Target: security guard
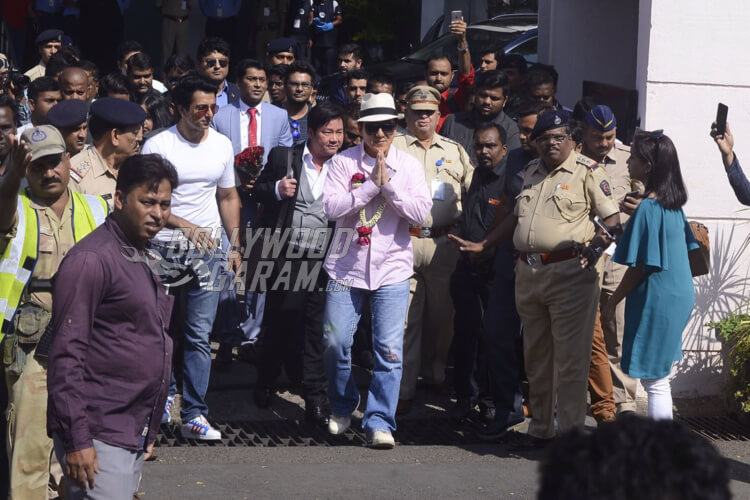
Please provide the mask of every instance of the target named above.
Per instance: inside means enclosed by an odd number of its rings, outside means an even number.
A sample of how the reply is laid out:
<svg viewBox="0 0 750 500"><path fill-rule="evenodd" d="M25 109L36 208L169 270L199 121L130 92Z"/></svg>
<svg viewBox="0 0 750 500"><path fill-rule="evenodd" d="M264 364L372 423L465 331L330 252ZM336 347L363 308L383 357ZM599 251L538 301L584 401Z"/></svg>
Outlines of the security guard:
<svg viewBox="0 0 750 500"><path fill-rule="evenodd" d="M309 55L308 44L310 33L310 14L312 6L310 0L292 0L287 11L286 30L285 34L297 42L299 59L308 60Z"/></svg>
<svg viewBox="0 0 750 500"><path fill-rule="evenodd" d="M60 102L51 108L47 114L47 122L59 130L65 141L66 145L66 151L72 156L76 155L81 152L86 145L88 126L87 118L89 105L86 101L77 99L69 99Z"/></svg>
<svg viewBox="0 0 750 500"><path fill-rule="evenodd" d="M51 281L61 261L73 245L103 222L107 213L106 203L100 197L77 194L69 190L69 157L65 151L65 143L60 133L49 124L28 129L22 134L20 144L13 140L11 168L0 185L0 314L0 335L4 336L3 343L3 359L9 398L8 416L9 456L11 475L11 498L46 499L52 443L46 432L46 365L36 348L51 317ZM29 187L20 189L25 177Z"/></svg>
<svg viewBox="0 0 750 500"><path fill-rule="evenodd" d="M445 366L453 335L453 307L450 297L450 276L454 269L458 258L458 251L449 241L446 235L453 230L461 215L461 202L471 182L473 168L466 152L462 146L437 134L435 130L439 116L440 93L431 86L415 86L407 95L408 106L406 116L408 134L398 135L394 138L394 146L413 155L424 165L426 181L431 188L433 203L431 212L423 226L411 228L415 274L410 283L410 302L404 339L403 368L399 406L402 414L408 411L415 395L417 379L420 371L427 382L439 385L445 381Z"/></svg>
<svg viewBox="0 0 750 500"><path fill-rule="evenodd" d="M620 366L624 328L624 317L625 301L621 301L616 308L614 317L601 316L601 332L594 331L595 347L592 353L592 369L589 379L592 415L599 420L611 420L615 413L635 411L635 398L637 386L637 380L624 373ZM629 147L616 143L617 122L615 115L607 105L597 105L590 110L583 123L584 128L582 153L596 161L604 168L610 179L613 198L619 204L628 192L633 191L627 161L630 155ZM602 257L603 272L600 302L600 311L605 312L605 306L622 279L627 267L612 261L611 256L615 252L612 244ZM610 379L612 400L604 396L603 388ZM627 214L620 212L620 223L624 226L629 218ZM600 344L595 341L601 335Z"/></svg>
<svg viewBox="0 0 750 500"><path fill-rule="evenodd" d="M94 194L104 197L111 211L113 206L118 168L127 158L139 152L143 140L142 125L146 117L145 111L135 103L116 98L99 98L90 106L89 130L94 142L71 159L70 175L73 189L84 194Z"/></svg>
<svg viewBox="0 0 750 500"><path fill-rule="evenodd" d="M600 266L595 265L610 241L602 231L597 232L591 217L597 215L610 227L619 222L619 209L613 198L607 174L596 162L575 152L566 111L556 110L541 114L530 137L537 142L539 158L529 163L524 172L524 182L514 210L517 220L513 238L514 247L520 253L516 268L516 306L524 326L523 335L525 367L530 389L530 407L532 418L528 433L514 436L518 448L544 446L555 434L555 404L557 400L557 420L561 432L583 426L586 412L586 393L593 329L600 293Z"/></svg>
<svg viewBox="0 0 750 500"><path fill-rule="evenodd" d="M337 70L337 27L343 22L341 4L336 0L314 0L311 13L312 47L312 62L321 76L329 75Z"/></svg>
<svg viewBox="0 0 750 500"><path fill-rule="evenodd" d="M38 48L41 58L39 63L24 73L32 81L40 77L45 76L46 65L52 55L60 49L62 43L63 31L55 29L50 29L41 32L35 40L35 44Z"/></svg>

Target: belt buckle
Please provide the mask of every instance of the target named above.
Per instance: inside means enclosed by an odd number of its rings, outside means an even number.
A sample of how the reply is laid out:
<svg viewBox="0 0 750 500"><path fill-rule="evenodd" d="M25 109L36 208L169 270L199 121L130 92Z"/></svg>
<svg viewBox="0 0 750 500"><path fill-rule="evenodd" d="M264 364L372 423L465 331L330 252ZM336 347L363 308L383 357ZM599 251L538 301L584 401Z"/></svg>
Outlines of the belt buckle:
<svg viewBox="0 0 750 500"><path fill-rule="evenodd" d="M526 256L526 261L529 266L533 266L540 262L541 262L541 254L539 253L527 253Z"/></svg>
<svg viewBox="0 0 750 500"><path fill-rule="evenodd" d="M432 236L432 228L430 227L421 227L420 230L420 238L431 238Z"/></svg>

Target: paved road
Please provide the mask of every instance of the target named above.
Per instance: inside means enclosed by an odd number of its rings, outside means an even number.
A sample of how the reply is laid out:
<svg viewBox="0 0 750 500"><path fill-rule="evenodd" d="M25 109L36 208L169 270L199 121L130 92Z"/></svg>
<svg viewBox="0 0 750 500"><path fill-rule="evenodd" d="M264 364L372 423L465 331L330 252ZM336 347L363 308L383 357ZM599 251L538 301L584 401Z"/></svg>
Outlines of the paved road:
<svg viewBox="0 0 750 500"><path fill-rule="evenodd" d="M167 499L203 499L370 498L497 498L534 499L536 494L538 454L529 454L524 457L510 454L500 445L475 445L462 448L437 446L402 446L390 451L379 451L356 447L240 448L159 448L157 460L146 464L140 493L144 498ZM717 448L730 460L733 493L737 499L750 499L750 444L743 442L717 442Z"/></svg>

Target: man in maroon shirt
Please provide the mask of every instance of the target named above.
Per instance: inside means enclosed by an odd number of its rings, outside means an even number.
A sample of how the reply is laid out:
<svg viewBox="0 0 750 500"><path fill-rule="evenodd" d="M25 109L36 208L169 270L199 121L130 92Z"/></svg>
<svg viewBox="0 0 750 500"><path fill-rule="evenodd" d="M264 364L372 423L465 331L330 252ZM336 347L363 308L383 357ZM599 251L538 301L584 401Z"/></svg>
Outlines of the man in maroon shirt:
<svg viewBox="0 0 750 500"><path fill-rule="evenodd" d="M167 395L171 370L172 342L167 333L173 300L150 269L145 243L164 227L170 214L171 193L177 186L177 173L171 164L157 155L139 155L128 158L120 167L116 186L114 211L101 226L77 244L64 259L54 280L52 334L48 373L48 404L47 427L67 480L66 499L86 498L131 500L137 489L143 462L152 451Z"/></svg>

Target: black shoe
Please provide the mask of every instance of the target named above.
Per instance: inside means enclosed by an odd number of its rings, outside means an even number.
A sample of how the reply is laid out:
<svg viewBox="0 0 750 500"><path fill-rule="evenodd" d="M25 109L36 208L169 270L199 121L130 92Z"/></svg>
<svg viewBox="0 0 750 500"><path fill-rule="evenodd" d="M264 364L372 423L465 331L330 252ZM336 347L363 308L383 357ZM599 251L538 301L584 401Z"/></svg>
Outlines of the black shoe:
<svg viewBox="0 0 750 500"><path fill-rule="evenodd" d="M521 433L513 431L507 434L504 442L508 449L515 451L527 451L540 450L544 449L554 441L554 438L539 438L526 433Z"/></svg>
<svg viewBox="0 0 750 500"><path fill-rule="evenodd" d="M232 357L233 353L232 352L233 347L232 344L226 344L222 343L219 346L213 366L214 369L219 372L227 372L231 369Z"/></svg>
<svg viewBox="0 0 750 500"><path fill-rule="evenodd" d="M327 406L314 401L309 401L305 403L306 408L305 411L305 421L311 425L327 428L330 415L330 411Z"/></svg>
<svg viewBox="0 0 750 500"><path fill-rule="evenodd" d="M271 406L271 401L272 397L275 392L272 388L266 387L259 387L254 391L253 395L255 403L259 408L266 409Z"/></svg>
<svg viewBox="0 0 750 500"><path fill-rule="evenodd" d="M238 353L237 358L245 362L253 364L257 362L259 358L259 349L258 343L248 344L250 343L241 345L238 349Z"/></svg>
<svg viewBox="0 0 750 500"><path fill-rule="evenodd" d="M484 423L488 425L495 421L496 415L496 411L494 406L488 406L480 403L480 420Z"/></svg>
<svg viewBox="0 0 750 500"><path fill-rule="evenodd" d="M475 406L475 402L473 398L458 398L457 402L456 402L451 411L451 417L459 419L465 419L469 417Z"/></svg>
<svg viewBox="0 0 750 500"><path fill-rule="evenodd" d="M487 441L495 441L505 436L510 428L524 421L523 417L519 416L501 420L495 419L482 430L477 432L477 436L480 440Z"/></svg>

